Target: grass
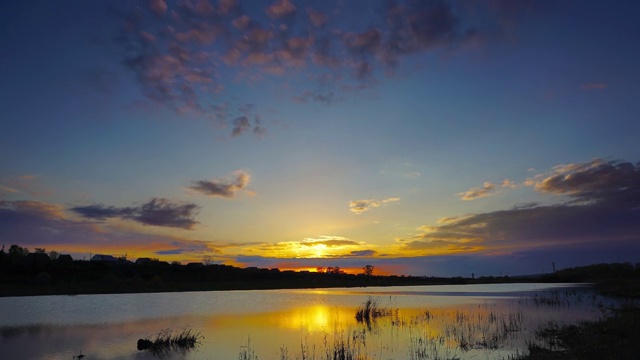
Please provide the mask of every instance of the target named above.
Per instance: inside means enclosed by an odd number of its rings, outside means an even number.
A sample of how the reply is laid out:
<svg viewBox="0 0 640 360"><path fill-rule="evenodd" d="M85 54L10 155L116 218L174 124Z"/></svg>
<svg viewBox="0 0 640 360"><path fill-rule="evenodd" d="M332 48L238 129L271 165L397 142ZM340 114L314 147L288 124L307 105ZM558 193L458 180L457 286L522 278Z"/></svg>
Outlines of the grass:
<svg viewBox="0 0 640 360"><path fill-rule="evenodd" d="M370 324L378 318L392 315L393 311L387 307L380 307L377 300L371 297L370 297L357 309L355 317L359 323L363 323Z"/></svg>
<svg viewBox="0 0 640 360"><path fill-rule="evenodd" d="M624 359L639 358L636 344L640 344L640 309L632 306L618 306L618 310L608 310L608 316L596 321L582 322L575 325L563 325L553 322L534 330L538 325L534 313L550 311L562 313L572 306L586 307L595 310L605 310L610 303L595 295L569 290L565 292L552 292L513 302L514 307L496 307L480 304L477 311L473 307L453 309L426 309L414 315L399 314L399 310L380 305L377 299L370 297L357 308L355 315L358 325L356 330L337 330L324 336L324 345L318 343L310 346L303 340L297 352L282 346L278 358L282 360L296 359L307 360L347 360L400 358L414 360L449 360L482 357L489 359L530 360L551 359ZM380 343L380 333L392 334L407 333L407 343ZM241 350L239 360L258 360L257 356L249 344ZM548 317L562 322L562 317Z"/></svg>
<svg viewBox="0 0 640 360"><path fill-rule="evenodd" d="M200 333L194 332L190 329L184 329L178 333L170 329L164 329L159 332L153 340L149 338L141 339L138 340L137 347L140 351L144 350L150 352L155 355L159 355L167 353L171 351L180 351L185 352L193 350L200 344L200 340L204 338Z"/></svg>
<svg viewBox="0 0 640 360"><path fill-rule="evenodd" d="M596 321L583 322L576 325L559 325L555 323L550 323L536 331L535 340L530 341L528 346L529 354L519 358L520 360L557 359L582 359L586 360L597 359L633 359L638 358L638 344L640 344L640 308L636 306L626 306L612 311L612 315Z"/></svg>

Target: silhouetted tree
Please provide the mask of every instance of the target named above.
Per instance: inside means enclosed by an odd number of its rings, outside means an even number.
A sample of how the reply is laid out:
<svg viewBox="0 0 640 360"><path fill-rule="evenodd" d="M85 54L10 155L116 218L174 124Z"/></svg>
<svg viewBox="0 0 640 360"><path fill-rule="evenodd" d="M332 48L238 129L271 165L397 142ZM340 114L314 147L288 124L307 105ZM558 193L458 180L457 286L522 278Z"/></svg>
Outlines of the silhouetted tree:
<svg viewBox="0 0 640 360"><path fill-rule="evenodd" d="M208 255L204 255L206 256L203 256L203 264L207 266L209 265L213 265L214 264L214 260L212 256Z"/></svg>
<svg viewBox="0 0 640 360"><path fill-rule="evenodd" d="M49 258L53 261L57 260L60 254L56 251L52 251L48 253L49 257Z"/></svg>
<svg viewBox="0 0 640 360"><path fill-rule="evenodd" d="M35 248L34 251L34 253L39 254L46 254L46 252L45 248Z"/></svg>
<svg viewBox="0 0 640 360"><path fill-rule="evenodd" d="M29 251L27 248L20 247L19 245L13 244L12 244L9 249L8 254L12 257L23 257L27 255L28 255Z"/></svg>
<svg viewBox="0 0 640 360"><path fill-rule="evenodd" d="M363 267L363 271L364 275L368 276L372 276L375 267L372 265L367 265Z"/></svg>

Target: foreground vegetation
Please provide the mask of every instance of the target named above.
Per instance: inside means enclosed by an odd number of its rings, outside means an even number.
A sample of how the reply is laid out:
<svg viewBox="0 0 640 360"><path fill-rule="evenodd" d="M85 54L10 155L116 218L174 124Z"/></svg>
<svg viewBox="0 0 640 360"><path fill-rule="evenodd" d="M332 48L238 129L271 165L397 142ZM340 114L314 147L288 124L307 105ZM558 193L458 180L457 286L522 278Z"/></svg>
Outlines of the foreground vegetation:
<svg viewBox="0 0 640 360"><path fill-rule="evenodd" d="M381 276L373 274L373 267L363 265L363 274L346 274L338 268L326 268L323 272L293 271L281 271L277 269L243 268L217 264L194 263L185 265L150 259L142 263L134 263L125 259L114 261L93 261L73 260L67 256L60 256L56 252L46 253L43 248L32 252L13 244L8 252L0 251L0 296L59 295L195 291L307 288L418 285L512 282L524 280L507 277L483 277L476 279L458 277L452 278L442 278L422 276ZM541 278L529 278L524 281L535 281Z"/></svg>
<svg viewBox="0 0 640 360"><path fill-rule="evenodd" d="M114 262L73 260L68 256L62 256L54 251L47 253L42 248L31 252L17 245L11 245L9 251L0 250L0 296L59 295L158 292L310 288L458 284L524 282L595 282L602 293L613 296L640 298L640 263L601 264L561 270L553 273L535 276L513 277L508 276L468 278L459 277L447 278L424 276L386 276L374 275L372 266L364 265L362 274L346 274L338 268L326 268L324 272L292 271L281 271L277 269L241 268L221 264L195 263L185 265L150 259L142 263L134 263L121 258Z"/></svg>
<svg viewBox="0 0 640 360"><path fill-rule="evenodd" d="M559 325L555 323L550 323L536 331L535 340L529 344L529 354L518 358L519 360L566 359L602 360L607 359L638 359L638 344L640 344L640 309L635 305L613 310L611 315L598 321L584 322L573 325Z"/></svg>
<svg viewBox="0 0 640 360"><path fill-rule="evenodd" d="M405 318L398 311L387 306L380 306L377 299L369 297L356 311L355 319L366 327L348 330L336 330L331 334L325 334L323 343L318 346L307 344L307 340L302 340L300 348L292 353L285 347L281 347L277 358L284 360L294 359L313 360L361 360L383 357L370 347L375 340L368 337L376 331L376 321L385 321L385 325L403 329L413 334L407 345L396 354L397 358L416 360L449 360L467 358L480 358L509 360L612 359L637 359L637 346L640 342L640 309L630 303L614 310L602 308L604 316L599 320L582 322L578 324L565 324L555 321L547 323L536 329L527 329L528 320L527 308L540 307L551 310L568 309L574 303L597 299L591 295L585 297L570 290L562 293L554 292L518 302L522 307L500 309L488 307L483 311L445 310L425 310L421 315ZM259 360L250 338L241 348L238 360Z"/></svg>
<svg viewBox="0 0 640 360"><path fill-rule="evenodd" d="M137 349L141 351L147 351L155 355L163 355L173 351L188 352L196 348L200 344L200 340L204 338L200 333L194 332L190 329L184 329L178 333L170 329L164 329L157 334L154 339L147 338L138 340L137 345Z"/></svg>

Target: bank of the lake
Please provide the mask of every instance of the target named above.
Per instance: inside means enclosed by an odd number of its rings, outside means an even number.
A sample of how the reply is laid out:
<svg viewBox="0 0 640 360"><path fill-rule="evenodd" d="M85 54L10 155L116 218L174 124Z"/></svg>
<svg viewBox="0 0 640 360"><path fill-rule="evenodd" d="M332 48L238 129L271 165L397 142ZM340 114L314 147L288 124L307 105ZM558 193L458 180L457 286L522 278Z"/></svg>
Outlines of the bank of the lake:
<svg viewBox="0 0 640 360"><path fill-rule="evenodd" d="M15 296L101 294L207 291L323 288L377 286L401 286L457 284L480 284L526 282L544 282L543 276L520 278L507 276L470 278L457 277L447 278L424 276L413 276L348 274L340 271L329 272L283 271L276 269L245 268L216 264L211 265L197 264L184 265L161 262L153 262L145 264L137 264L125 261L113 263L86 261L76 261L64 263L49 261L41 262L20 262L3 265L0 274L0 297Z"/></svg>

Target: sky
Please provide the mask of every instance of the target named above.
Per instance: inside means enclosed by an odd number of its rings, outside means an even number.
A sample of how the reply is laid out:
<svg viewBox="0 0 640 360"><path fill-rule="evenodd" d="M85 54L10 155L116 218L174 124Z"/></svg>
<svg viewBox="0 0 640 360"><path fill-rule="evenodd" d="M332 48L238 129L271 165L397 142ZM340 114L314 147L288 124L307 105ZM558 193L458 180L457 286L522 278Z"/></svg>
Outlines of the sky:
<svg viewBox="0 0 640 360"><path fill-rule="evenodd" d="M535 274L563 268L606 262L640 262L640 28L640 3L629 1L368 1L217 0L39 1L1 1L0 7L0 243L71 254L77 260L97 254L187 262L209 261L236 266L302 270L333 266L358 274L366 264L375 266L374 274L429 276L483 276Z"/></svg>

